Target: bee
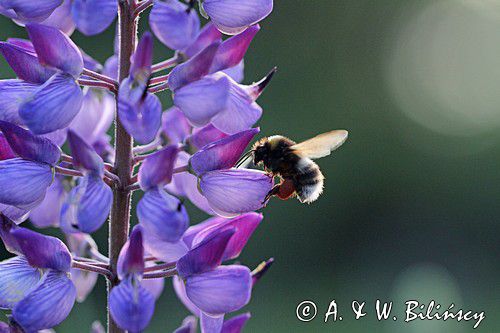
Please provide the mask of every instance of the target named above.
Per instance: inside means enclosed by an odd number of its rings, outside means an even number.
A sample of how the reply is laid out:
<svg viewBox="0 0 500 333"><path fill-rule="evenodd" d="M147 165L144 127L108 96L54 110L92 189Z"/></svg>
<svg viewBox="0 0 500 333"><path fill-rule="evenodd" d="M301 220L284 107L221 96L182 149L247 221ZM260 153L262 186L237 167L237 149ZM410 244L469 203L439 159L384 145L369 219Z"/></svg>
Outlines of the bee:
<svg viewBox="0 0 500 333"><path fill-rule="evenodd" d="M300 143L297 143L281 135L277 135L264 138L254 144L253 149L249 152L253 153L253 161L255 165L263 165L266 171L270 172L274 176L280 177L281 182L273 187L266 197L265 202L272 196L277 196L283 200L296 196L301 203L311 203L318 199L323 190L324 177L319 167L313 160L330 155L331 152L341 146L346 140L348 136L348 132L344 130L334 130L320 135Z"/></svg>

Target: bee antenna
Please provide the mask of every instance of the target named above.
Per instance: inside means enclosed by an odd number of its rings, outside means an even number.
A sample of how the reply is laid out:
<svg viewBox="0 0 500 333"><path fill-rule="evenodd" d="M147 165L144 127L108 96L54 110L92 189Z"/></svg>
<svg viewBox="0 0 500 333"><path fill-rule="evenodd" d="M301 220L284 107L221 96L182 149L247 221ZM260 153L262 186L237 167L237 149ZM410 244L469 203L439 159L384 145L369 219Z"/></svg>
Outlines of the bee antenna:
<svg viewBox="0 0 500 333"><path fill-rule="evenodd" d="M235 167L238 168L242 165L245 160L256 150L253 149L243 154L237 162L236 161Z"/></svg>

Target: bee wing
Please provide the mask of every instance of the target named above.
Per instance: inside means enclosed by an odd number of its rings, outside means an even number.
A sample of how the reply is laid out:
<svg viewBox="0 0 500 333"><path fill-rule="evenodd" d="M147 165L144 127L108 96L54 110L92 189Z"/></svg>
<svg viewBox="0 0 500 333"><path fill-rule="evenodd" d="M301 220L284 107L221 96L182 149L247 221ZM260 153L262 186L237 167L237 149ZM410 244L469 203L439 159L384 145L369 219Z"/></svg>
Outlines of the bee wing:
<svg viewBox="0 0 500 333"><path fill-rule="evenodd" d="M327 156L334 150L341 146L346 140L348 136L348 132L344 130L336 130L318 135L310 139L292 146L291 149L295 151L299 156L308 158L315 159Z"/></svg>

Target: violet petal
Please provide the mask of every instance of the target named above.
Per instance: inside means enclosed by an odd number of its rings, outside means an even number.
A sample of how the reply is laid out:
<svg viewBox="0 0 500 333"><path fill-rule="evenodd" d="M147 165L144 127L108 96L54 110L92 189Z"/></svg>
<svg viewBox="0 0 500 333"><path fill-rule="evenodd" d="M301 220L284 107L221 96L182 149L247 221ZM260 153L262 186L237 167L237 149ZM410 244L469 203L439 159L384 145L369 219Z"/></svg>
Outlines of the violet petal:
<svg viewBox="0 0 500 333"><path fill-rule="evenodd" d="M158 238L168 242L177 242L182 236L188 227L189 223L189 218L186 210L183 204L176 198L167 193L162 189L152 189L147 191L137 205L137 214L141 225L150 232L156 234Z"/></svg>
<svg viewBox="0 0 500 333"><path fill-rule="evenodd" d="M204 147L193 155L190 160L190 166L196 174L201 174L208 171L223 169L228 169L234 166L239 159L249 143L260 130L258 127L240 132L212 143Z"/></svg>
<svg viewBox="0 0 500 333"><path fill-rule="evenodd" d="M243 328L248 320L252 317L251 316L249 312L242 314L234 317L224 322L223 326L222 327L221 333L238 333L242 332Z"/></svg>
<svg viewBox="0 0 500 333"><path fill-rule="evenodd" d="M164 184L170 183L172 176L175 160L179 151L178 147L174 145L170 145L163 149L154 153L146 158L143 162L138 175L138 180L140 185L143 190L147 190L158 186Z"/></svg>
<svg viewBox="0 0 500 333"><path fill-rule="evenodd" d="M129 239L123 247L120 252L117 265L118 277L123 281L127 276L136 275L142 275L145 266L144 259L143 235L141 226L136 226L131 233Z"/></svg>
<svg viewBox="0 0 500 333"><path fill-rule="evenodd" d="M23 121L19 115L19 110L22 104L29 100L33 94L38 89L38 85L18 80L0 80L0 120L22 125Z"/></svg>
<svg viewBox="0 0 500 333"><path fill-rule="evenodd" d="M74 285L64 272L49 271L46 277L38 287L18 303L13 309L12 316L16 323L20 325L26 332L38 332L39 330L51 328L61 323L68 316L72 309L76 298L76 290Z"/></svg>
<svg viewBox="0 0 500 333"><path fill-rule="evenodd" d="M220 170L207 172L201 176L200 185L202 193L207 199L212 208L220 215L225 216L233 216L260 209L265 205L265 198L273 186L273 179L266 173L258 170L240 169L231 169L229 170Z"/></svg>
<svg viewBox="0 0 500 333"><path fill-rule="evenodd" d="M273 0L205 0L202 5L205 11L219 30L226 34L233 35L240 33L252 25L260 21L270 14L273 8Z"/></svg>
<svg viewBox="0 0 500 333"><path fill-rule="evenodd" d="M40 63L46 65L56 68L77 78L82 73L83 67L83 60L81 52L71 39L58 29L40 24L32 23L25 26L38 56Z"/></svg>
<svg viewBox="0 0 500 333"><path fill-rule="evenodd" d="M129 279L127 279L111 290L109 301L109 308L111 315L119 327L130 332L141 332L147 327L154 313L155 301L153 296L137 282L133 282Z"/></svg>
<svg viewBox="0 0 500 333"><path fill-rule="evenodd" d="M83 94L79 86L71 76L60 73L55 75L36 90L30 100L21 105L19 112L21 118L31 131L37 134L45 134L67 127L80 110L82 105L83 98Z"/></svg>
<svg viewBox="0 0 500 333"><path fill-rule="evenodd" d="M21 256L17 256L0 262L0 308L11 309L21 300L34 289L36 288L42 277L42 272L38 269L30 266L25 258Z"/></svg>
<svg viewBox="0 0 500 333"><path fill-rule="evenodd" d="M93 148L89 145L78 135L71 130L68 130L68 140L70 148L72 153L73 161L73 166L78 169L85 171L90 171L96 175L102 178L104 171L104 163L102 158L97 154Z"/></svg>
<svg viewBox="0 0 500 333"><path fill-rule="evenodd" d="M0 129L3 133L11 148L18 156L24 159L47 164L54 165L59 161L61 154L60 148L54 144L48 139L38 136L33 135L31 132L8 122L0 121Z"/></svg>
<svg viewBox="0 0 500 333"><path fill-rule="evenodd" d="M149 22L152 30L159 40L169 48L173 50L182 50L191 44L198 34L200 24L198 16L195 10L189 9L187 5L177 0L167 0L165 1L156 1L150 14Z"/></svg>
<svg viewBox="0 0 500 333"><path fill-rule="evenodd" d="M73 0L71 11L73 19L79 31L88 36L96 35L104 31L110 26L117 14L117 0Z"/></svg>
<svg viewBox="0 0 500 333"><path fill-rule="evenodd" d="M205 239L188 252L188 253L177 261L177 270L182 278L186 278L191 276L194 274L200 274L212 270L221 264L226 247L229 241L234 234L236 230L234 229L227 229L213 235Z"/></svg>
<svg viewBox="0 0 500 333"><path fill-rule="evenodd" d="M222 266L208 272L191 276L186 281L186 292L188 297L195 305L208 314L218 315L239 310L250 301L252 286L252 281L250 271L246 266L235 265L229 266Z"/></svg>

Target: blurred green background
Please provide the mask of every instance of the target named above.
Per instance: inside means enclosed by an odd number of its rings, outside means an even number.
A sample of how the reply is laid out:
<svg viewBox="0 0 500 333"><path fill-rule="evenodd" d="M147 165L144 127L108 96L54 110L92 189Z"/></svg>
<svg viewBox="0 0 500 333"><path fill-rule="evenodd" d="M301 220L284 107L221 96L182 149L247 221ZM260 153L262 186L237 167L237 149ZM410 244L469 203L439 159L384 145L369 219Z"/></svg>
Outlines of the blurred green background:
<svg viewBox="0 0 500 333"><path fill-rule="evenodd" d="M324 195L311 206L303 205L294 200L283 202L274 199L264 211L265 218L239 260L252 268L268 257L275 257L275 264L254 291L252 301L244 310L253 313L245 332L471 332L474 322L434 321L404 323L404 301L414 299L426 303L433 299L446 308L452 303L467 310L485 311L486 317L477 332L500 332L500 225L498 219L500 215L500 4L492 0L392 1L348 0L277 0L273 14L265 20L246 57L246 83L256 81L276 64L280 70L258 103L266 110L260 123L262 135L281 134L298 141L331 129L344 128L350 131L350 139L338 152L318 162L327 179ZM57 332L87 332L95 319L105 320L105 282L101 279L86 303L76 305L68 320L58 328ZM156 314L147 332L172 332L189 312L177 301L168 280L165 291L157 305ZM112 54L113 30L89 39L76 32L72 37L86 52L102 62ZM318 316L309 323L300 322L295 315L296 306L303 300L313 300L318 306ZM394 302L393 314L399 319L377 322L373 305L376 299ZM0 21L0 39L25 35L24 30L2 17ZM324 314L334 298L344 321L324 323ZM366 301L367 316L356 322L350 308L351 300ZM155 56L158 61L172 54L157 42ZM106 229L94 235L102 249L106 248ZM0 63L1 78L13 77L3 58ZM192 224L201 221L205 216L192 209ZM145 29L147 20L143 19L141 26Z"/></svg>

